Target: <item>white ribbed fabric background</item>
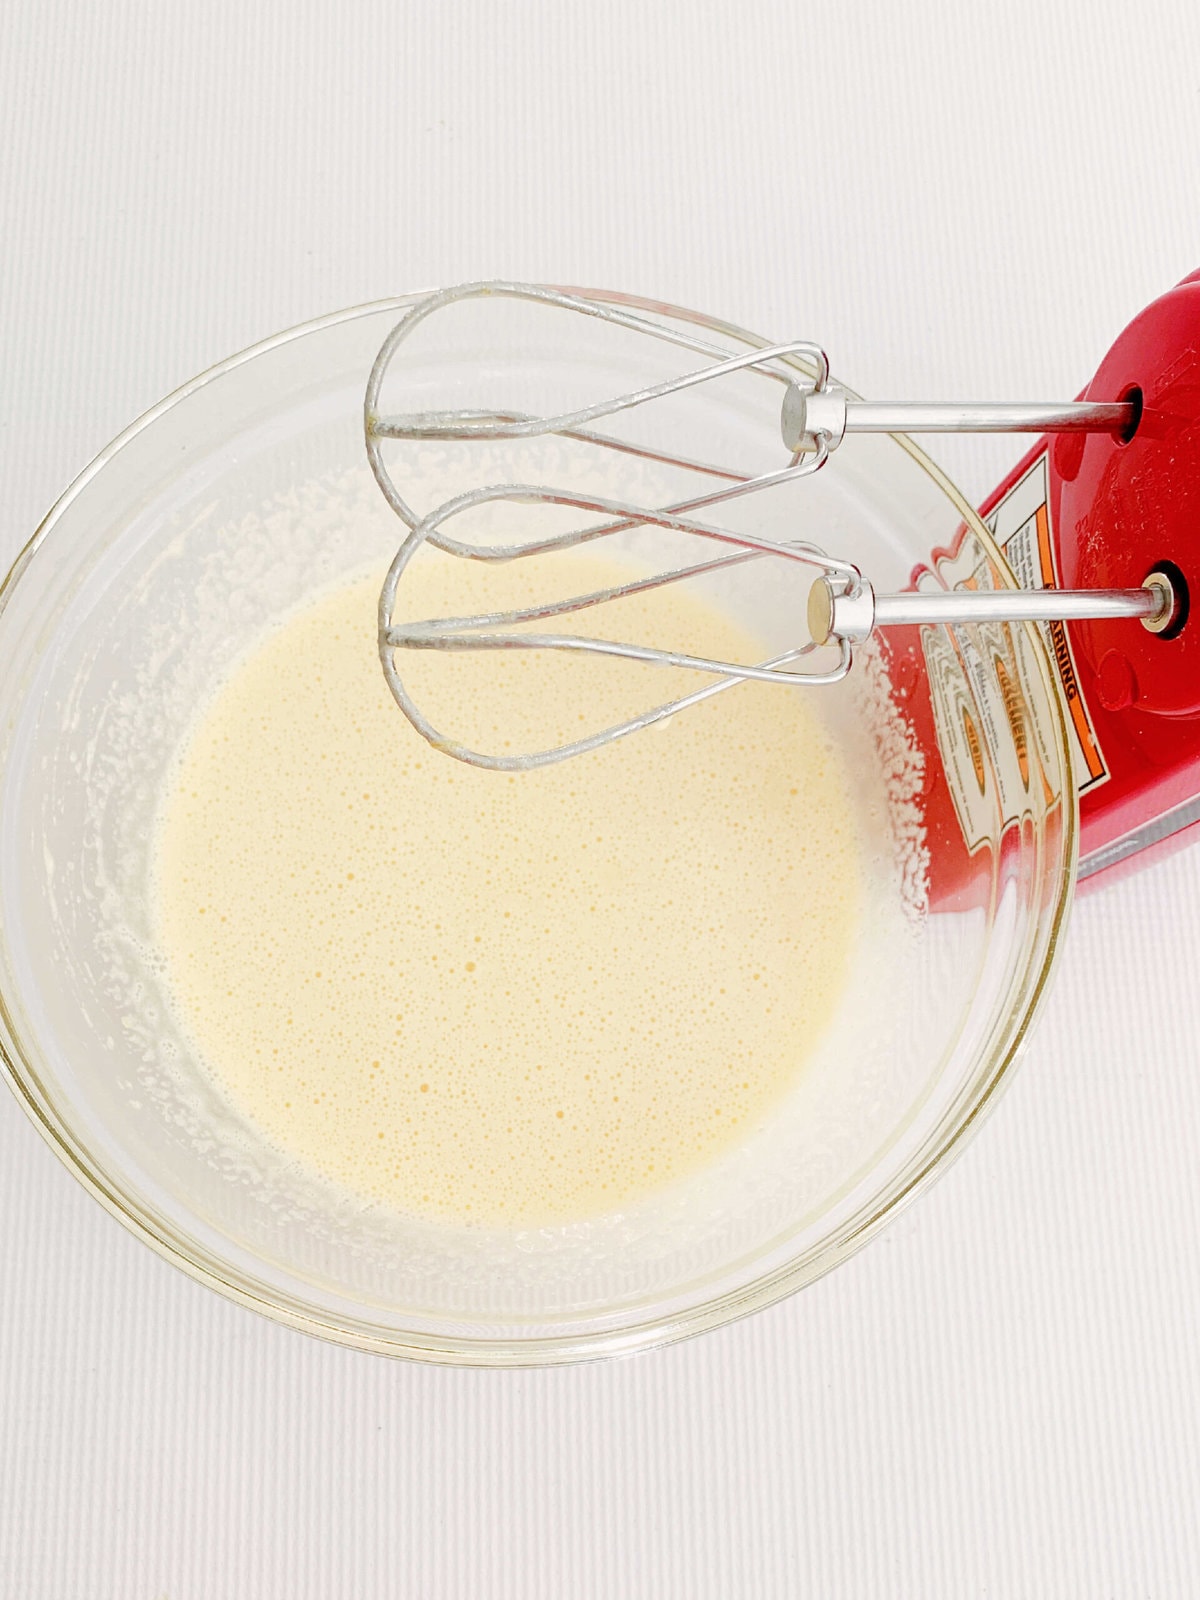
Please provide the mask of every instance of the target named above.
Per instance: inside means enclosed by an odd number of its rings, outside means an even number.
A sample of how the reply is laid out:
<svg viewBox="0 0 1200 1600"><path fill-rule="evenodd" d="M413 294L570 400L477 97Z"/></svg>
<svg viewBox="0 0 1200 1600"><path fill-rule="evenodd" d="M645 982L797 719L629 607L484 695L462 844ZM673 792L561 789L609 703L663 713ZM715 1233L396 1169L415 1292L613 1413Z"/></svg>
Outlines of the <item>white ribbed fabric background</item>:
<svg viewBox="0 0 1200 1600"><path fill-rule="evenodd" d="M798 1298L739 1326L671 1350L612 1364L525 1374L424 1370L317 1344L225 1303L165 1265L103 1214L53 1158L10 1096L0 1091L0 1592L27 1600L323 1600L329 1596L545 1597L1175 1595L1200 1588L1200 982L1200 852L1194 849L1080 903L1051 1000L1015 1084L964 1160L875 1245ZM7 0L0 18L0 555L7 561L72 475L132 417L203 366L298 319L398 290L497 275L620 286L718 312L775 337L819 336L855 387L883 398L1069 397L1131 314L1200 262L1200 12L1183 0L980 5L686 0L215 0ZM943 441L934 452L978 498L1019 453L1015 441Z"/></svg>

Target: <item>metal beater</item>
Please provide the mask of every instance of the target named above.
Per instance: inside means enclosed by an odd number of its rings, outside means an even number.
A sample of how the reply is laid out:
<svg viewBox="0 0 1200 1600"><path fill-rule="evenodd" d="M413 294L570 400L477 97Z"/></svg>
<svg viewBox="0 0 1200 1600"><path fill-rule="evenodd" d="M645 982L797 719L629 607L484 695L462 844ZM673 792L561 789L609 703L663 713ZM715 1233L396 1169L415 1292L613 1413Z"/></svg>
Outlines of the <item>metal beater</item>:
<svg viewBox="0 0 1200 1600"><path fill-rule="evenodd" d="M591 750L656 723L743 680L816 686L841 680L853 665L853 648L880 626L1136 618L1154 634L1171 630L1181 605L1170 573L1154 571L1139 588L911 592L880 595L860 569L808 542L770 540L714 524L696 513L820 470L848 433L1018 432L1022 433L1099 432L1132 438L1141 415L1138 399L1057 404L947 404L875 403L855 399L830 382L829 362L822 348L803 340L731 353L710 340L616 305L538 285L493 282L464 285L429 295L412 306L383 343L370 374L363 405L366 448L372 471L388 503L409 529L387 573L379 603L379 650L388 687L415 728L436 748L470 764L495 770L526 771ZM555 416L479 408L380 416L379 399L385 374L404 342L424 320L455 303L489 298L527 300L593 318L699 355L704 364L677 377ZM698 671L717 680L585 738L515 756L474 751L435 729L412 699L399 671L397 652L406 649L474 650L545 649L589 652ZM511 631L520 626L591 609L621 598L766 556L804 564L816 573L807 606L808 640L770 660L750 665L574 634ZM720 488L656 509L539 484L509 484L474 488L421 517L406 503L383 460L383 441L514 440L554 435L720 477ZM579 546L637 527L658 527L727 547L722 555L538 607L400 623L395 620L396 595L406 568L424 543L466 560L504 562ZM592 424L739 371L782 386L780 425L786 461L773 471L745 477L673 454L647 450L594 428ZM448 530L464 512L497 501L569 507L601 520L554 535L495 546L458 537ZM820 651L827 664L817 670L805 662Z"/></svg>

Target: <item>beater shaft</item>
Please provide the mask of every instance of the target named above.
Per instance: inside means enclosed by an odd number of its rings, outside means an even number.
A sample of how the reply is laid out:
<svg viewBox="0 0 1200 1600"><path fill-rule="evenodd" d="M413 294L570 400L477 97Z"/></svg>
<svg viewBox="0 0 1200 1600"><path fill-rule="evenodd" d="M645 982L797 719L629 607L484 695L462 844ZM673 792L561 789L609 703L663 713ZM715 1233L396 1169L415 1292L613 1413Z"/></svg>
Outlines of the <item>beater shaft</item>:
<svg viewBox="0 0 1200 1600"><path fill-rule="evenodd" d="M793 452L814 450L822 437L828 449L835 449L847 433L884 433L888 434L1001 432L1099 432L1128 434L1136 427L1140 409L1135 399L1099 402L1041 403L940 403L870 402L852 398L836 388L807 388L793 382L784 396L780 428L785 447Z"/></svg>
<svg viewBox="0 0 1200 1600"><path fill-rule="evenodd" d="M879 596L863 577L848 585L839 578L821 577L814 582L808 605L808 625L814 642L819 646L832 639L854 643L864 641L877 626L958 624L1001 622L1015 623L1137 618L1151 631L1160 632L1170 625L1178 602L1167 575L1155 573L1138 589L1060 590L1056 589L930 590Z"/></svg>

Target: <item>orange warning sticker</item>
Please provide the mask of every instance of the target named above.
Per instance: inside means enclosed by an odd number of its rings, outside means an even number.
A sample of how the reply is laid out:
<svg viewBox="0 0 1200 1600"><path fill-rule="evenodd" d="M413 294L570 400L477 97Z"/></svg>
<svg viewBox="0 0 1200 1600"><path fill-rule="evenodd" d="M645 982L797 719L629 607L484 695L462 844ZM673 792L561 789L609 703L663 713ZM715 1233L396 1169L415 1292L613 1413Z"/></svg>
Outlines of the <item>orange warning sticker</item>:
<svg viewBox="0 0 1200 1600"><path fill-rule="evenodd" d="M986 788L986 777L981 744L975 723L968 709L964 705L961 710L964 731L980 796L984 795Z"/></svg>
<svg viewBox="0 0 1200 1600"><path fill-rule="evenodd" d="M1002 655L996 653L993 657L993 663L1013 739L1014 747L1023 783L1027 790L1029 782L1029 758L1022 696Z"/></svg>

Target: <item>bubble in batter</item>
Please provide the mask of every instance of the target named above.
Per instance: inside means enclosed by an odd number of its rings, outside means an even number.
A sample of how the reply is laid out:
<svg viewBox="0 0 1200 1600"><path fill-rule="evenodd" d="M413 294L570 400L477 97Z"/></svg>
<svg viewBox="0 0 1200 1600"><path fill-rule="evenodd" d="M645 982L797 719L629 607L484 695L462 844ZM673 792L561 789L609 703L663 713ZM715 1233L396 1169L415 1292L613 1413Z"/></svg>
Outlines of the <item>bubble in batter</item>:
<svg viewBox="0 0 1200 1600"><path fill-rule="evenodd" d="M805 691L741 685L643 734L571 762L516 777L471 769L430 750L398 711L381 676L375 646L378 574L325 595L278 626L237 667L201 711L164 796L155 850L156 917L174 1001L197 1052L230 1101L280 1149L357 1195L407 1213L470 1224L538 1226L600 1215L695 1172L756 1133L794 1083L842 994L861 907L859 848L847 774ZM656 672L651 695L622 662L515 652L414 664L414 688L436 702L437 725L494 744L513 734L578 736L582 716L598 726L699 683ZM681 638L697 653L754 660L764 654L731 620L675 587L629 600L618 637ZM428 616L477 609L473 575L435 553L409 580ZM529 603L540 578L512 570L502 603ZM625 575L592 561L588 580L598 586Z"/></svg>

